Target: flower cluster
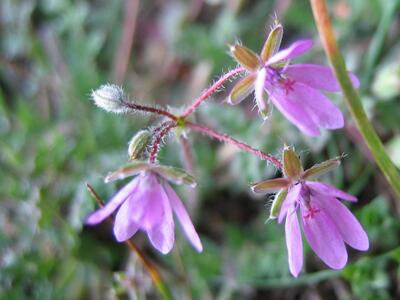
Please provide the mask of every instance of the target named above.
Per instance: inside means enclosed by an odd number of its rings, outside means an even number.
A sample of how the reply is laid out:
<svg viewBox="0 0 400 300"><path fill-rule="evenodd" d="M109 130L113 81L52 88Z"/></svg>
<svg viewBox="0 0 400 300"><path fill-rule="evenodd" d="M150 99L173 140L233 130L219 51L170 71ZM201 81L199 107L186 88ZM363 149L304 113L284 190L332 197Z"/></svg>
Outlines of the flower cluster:
<svg viewBox="0 0 400 300"><path fill-rule="evenodd" d="M173 212L175 213L188 239L198 252L202 252L202 244L186 210L179 197L171 187L167 181L171 181L177 184L185 184L195 188L196 183L192 177L184 171L176 168L156 165L136 161L125 167L107 176L105 180L108 182L118 179L123 179L129 176L138 175L126 185L103 207L89 216L86 222L91 225L98 224L111 215L114 211L118 209L115 219L114 232L117 241L125 241L132 237L139 229L144 230L153 246L162 253L166 254L170 252L174 243L174 229Z"/></svg>
<svg viewBox="0 0 400 300"><path fill-rule="evenodd" d="M234 86L230 94L229 103L238 104L254 91L256 103L263 118L268 118L270 112L269 101L291 122L306 134L317 137L320 133L319 128L334 129L342 128L344 124L342 112L319 90L330 92L340 92L340 87L330 67L312 64L290 64L290 60L304 54L311 49L313 42L309 40L300 40L285 49L278 51L280 46L283 33L283 29L280 24L276 24L270 33L259 56L251 50L239 44L231 46L231 54L246 70L248 74ZM355 87L359 87L359 81L353 74L348 73Z"/></svg>
<svg viewBox="0 0 400 300"><path fill-rule="evenodd" d="M332 269L342 269L348 260L345 244L364 252L369 246L368 237L360 224L348 209L338 199L356 202L356 198L332 186L314 180L318 176L340 165L340 158L332 159L304 170L293 148L284 146L282 159L271 155L206 126L189 121L188 117L229 79L240 73L244 73L244 77L238 81L230 93L228 102L233 105L240 103L253 91L260 115L266 120L271 112L271 103L291 122L307 135L318 136L321 129L337 129L344 126L344 115L322 92L338 92L340 87L331 69L325 66L310 64L290 64L291 60L309 51L312 46L312 40L297 41L287 48L279 50L284 28L277 22L272 29L259 55L239 44L231 46L231 54L241 66L224 75L202 94L180 116L162 108L145 106L131 101L118 86L104 85L92 93L92 99L97 106L110 112L129 114L140 112L154 114L162 119L157 125L140 130L131 140L128 149L129 161L128 165L110 174L104 180L108 182L134 176L106 205L88 216L86 223L94 226L115 213L114 232L117 241L127 241L140 230L145 232L154 248L166 255L173 247L175 234L174 225L174 214L179 221L188 240L199 253L203 250L202 244L184 205L169 183L197 186L194 178L182 169L163 165L157 161L158 152L168 134L177 128L176 135L183 143L182 149L190 166L190 150L185 142L186 134L195 131L237 147L273 164L283 174L282 178L270 179L251 185L254 193L276 193L269 216L281 223L284 219L290 271L297 278L303 266L303 247L299 219L307 241L316 254ZM358 87L359 81L352 73L348 74L354 86Z"/></svg>
<svg viewBox="0 0 400 300"><path fill-rule="evenodd" d="M336 199L341 199L356 202L357 198L330 185L314 181L320 175L340 165L340 158L333 159L316 165L304 171L298 157L292 148L286 146L283 153L283 172L285 177L276 179L262 181L251 186L255 193L268 193L277 192L271 212L271 218L278 218L279 224L286 218L285 224L286 242L288 251L289 267L292 274L297 277L302 268L303 262L303 253L302 240L298 220L298 211L305 236L311 247L318 256L330 267L334 269L340 269L344 267L347 261L347 254L344 242L358 250L364 251L368 249L369 245L368 237L360 224L344 204Z"/></svg>

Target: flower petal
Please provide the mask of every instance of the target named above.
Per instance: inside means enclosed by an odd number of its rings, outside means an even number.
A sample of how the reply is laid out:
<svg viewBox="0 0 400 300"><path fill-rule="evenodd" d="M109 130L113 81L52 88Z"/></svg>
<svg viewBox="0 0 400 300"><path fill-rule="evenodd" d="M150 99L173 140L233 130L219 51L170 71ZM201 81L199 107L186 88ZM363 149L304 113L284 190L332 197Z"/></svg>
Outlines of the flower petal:
<svg viewBox="0 0 400 300"><path fill-rule="evenodd" d="M314 197L318 204L326 213L335 224L342 237L344 241L352 247L359 250L364 251L369 248L369 242L368 237L361 225L349 209L335 198L330 196L322 195L318 193L316 197Z"/></svg>
<svg viewBox="0 0 400 300"><path fill-rule="evenodd" d="M270 65L299 56L307 52L311 49L313 45L313 41L311 40L299 40L301 41L297 41L287 48L282 50L278 52L274 55L267 61L266 65Z"/></svg>
<svg viewBox="0 0 400 300"><path fill-rule="evenodd" d="M131 182L126 185L119 191L117 193L106 205L93 213L86 219L86 224L93 225L97 224L101 222L109 216L120 206L123 201L125 201L130 194L134 193L138 185L138 176L131 181Z"/></svg>
<svg viewBox="0 0 400 300"><path fill-rule="evenodd" d="M284 72L286 76L296 81L300 82L309 86L315 89L322 90L330 92L337 92L341 90L340 84L338 82L331 68L327 66L312 64L294 64L286 67ZM360 83L357 77L352 73L348 72L354 88L359 88Z"/></svg>
<svg viewBox="0 0 400 300"><path fill-rule="evenodd" d="M264 87L267 74L266 68L262 68L262 69L258 71L254 86L255 90L255 97L258 108L260 113L264 120L266 120L270 115L271 110L269 106L268 95L265 91Z"/></svg>
<svg viewBox="0 0 400 300"><path fill-rule="evenodd" d="M300 183L289 188L287 195L281 207L278 219L278 223L281 223L283 219L286 215L288 211L291 206L295 206L300 194L302 187Z"/></svg>
<svg viewBox="0 0 400 300"><path fill-rule="evenodd" d="M136 195L131 195L121 206L117 213L115 218L114 229L114 234L116 238L119 242L125 241L132 237L136 233L140 226L139 223L134 220L135 219L131 217L131 213L135 210L135 205L141 202L137 201L141 199L134 196Z"/></svg>
<svg viewBox="0 0 400 300"><path fill-rule="evenodd" d="M305 207L301 206L303 229L307 240L313 250L323 261L326 264L331 268L336 269L340 269L344 267L347 261L347 253L344 242L337 228L330 218L325 212L322 207L320 209L314 201L312 205L320 210L312 216L304 217L307 215L307 211Z"/></svg>
<svg viewBox="0 0 400 300"><path fill-rule="evenodd" d="M294 277L297 277L300 272L302 268L303 262L303 247L301 234L295 207L293 205L288 211L285 224L285 230L286 242L288 251L288 255L289 267L290 271Z"/></svg>
<svg viewBox="0 0 400 300"><path fill-rule="evenodd" d="M189 215L179 197L169 184L165 182L164 187L166 192L169 198L172 208L176 215L179 221L186 236L198 252L202 252L203 248L199 237L194 227Z"/></svg>
<svg viewBox="0 0 400 300"><path fill-rule="evenodd" d="M327 97L317 90L299 82L295 82L293 85L293 90L287 93L286 98L287 96L288 101L295 103L294 105L298 105L303 107L311 117L314 122L319 126L323 128L329 129L333 129L342 128L344 125L344 120L343 115L341 112Z"/></svg>
<svg viewBox="0 0 400 300"><path fill-rule="evenodd" d="M162 216L157 225L147 231L148 236L150 241L155 248L162 253L165 254L169 253L173 247L174 241L174 223L173 219L172 210L169 202L168 197L164 190L162 190L162 197L161 195L162 203L155 203L160 206L162 211ZM151 209L154 207L148 207Z"/></svg>
<svg viewBox="0 0 400 300"><path fill-rule="evenodd" d="M345 200L353 202L357 202L357 198L354 196L332 186L324 183L313 181L307 181L307 187L308 185L311 189L315 190L321 194L326 195L327 195Z"/></svg>
<svg viewBox="0 0 400 300"><path fill-rule="evenodd" d="M161 221L163 212L160 197L160 193L163 193L162 188L156 176L152 172L148 172L143 175L137 176L138 186L136 189L125 202L121 207L116 216L114 228L114 233L118 241L123 241L131 237L135 233L137 229L133 232L136 226L146 230L152 228Z"/></svg>
<svg viewBox="0 0 400 300"><path fill-rule="evenodd" d="M285 117L296 126L303 132L311 136L318 136L320 133L318 127L307 110L303 109L303 105L299 104L298 101L294 101L288 98L284 91L280 87L276 87L267 82L265 86L272 102Z"/></svg>
<svg viewBox="0 0 400 300"><path fill-rule="evenodd" d="M253 91L254 87L254 83L256 76L255 74L250 74L248 75L237 82L231 91L228 99L228 103L232 105L234 105L238 104L242 101Z"/></svg>

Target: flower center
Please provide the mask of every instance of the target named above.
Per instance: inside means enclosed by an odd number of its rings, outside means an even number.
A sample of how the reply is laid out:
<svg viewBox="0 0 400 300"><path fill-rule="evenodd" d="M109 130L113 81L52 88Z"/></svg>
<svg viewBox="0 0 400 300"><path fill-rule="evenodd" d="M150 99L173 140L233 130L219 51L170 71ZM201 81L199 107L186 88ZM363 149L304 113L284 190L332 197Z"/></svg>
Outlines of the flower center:
<svg viewBox="0 0 400 300"><path fill-rule="evenodd" d="M319 211L320 213L320 209L312 205L311 196L311 191L307 185L304 182L300 181L300 183L302 186L302 188L300 194L302 203L306 209L306 213L303 216L303 218L308 219L308 218L312 219Z"/></svg>
<svg viewBox="0 0 400 300"><path fill-rule="evenodd" d="M314 217L319 211L320 213L320 209L317 208L310 205L307 208L307 213L302 216L306 219L310 218L310 219Z"/></svg>
<svg viewBox="0 0 400 300"><path fill-rule="evenodd" d="M288 78L287 79L284 75L282 70L270 67L267 67L267 76L268 74L267 80L268 80L272 83L279 84L280 88L284 90L286 97L289 93L294 91L294 85L296 82L295 80Z"/></svg>
<svg viewBox="0 0 400 300"><path fill-rule="evenodd" d="M279 82L281 86L284 90L285 91L285 95L288 95L289 93L294 91L294 87L293 86L295 83L295 81L289 78L285 79L283 78L279 80Z"/></svg>

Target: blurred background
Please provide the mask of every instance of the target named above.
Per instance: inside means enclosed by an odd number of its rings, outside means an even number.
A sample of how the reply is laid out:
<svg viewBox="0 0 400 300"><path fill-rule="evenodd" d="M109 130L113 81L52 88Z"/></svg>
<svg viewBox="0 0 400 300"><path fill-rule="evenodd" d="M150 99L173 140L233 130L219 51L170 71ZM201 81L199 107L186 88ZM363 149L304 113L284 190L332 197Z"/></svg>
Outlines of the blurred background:
<svg viewBox="0 0 400 300"><path fill-rule="evenodd" d="M151 117L111 115L95 107L88 97L92 90L107 82L120 84L133 99L148 104L169 105L174 112L188 104L220 74L236 66L228 51L228 44L238 40L258 53L275 16L284 24L283 47L300 38L314 38L315 46L311 52L298 60L327 64L307 1L193 0L189 1L23 0L1 0L0 8L0 299L160 299L147 273L126 246L115 241L109 223L86 228L82 221L97 206L85 188L88 181L106 201L124 182L103 184L103 176L127 162L127 143L134 133L157 120ZM233 136L265 151L280 155L283 143L295 145L306 167L343 153L347 155L339 169L322 179L357 196L360 202L350 206L367 231L372 244L367 254L349 250L349 263L343 271L329 270L306 245L306 261L303 273L297 280L289 274L283 227L273 222L265 223L269 214L268 197L255 197L249 190L248 183L279 175L273 167L251 155L193 133L188 138L194 149L195 171L199 185L195 193L176 188L188 206L205 248L199 255L186 241L180 228L176 225L177 241L171 255L163 256L152 249L143 233L136 234L133 240L159 268L167 284L177 299L400 299L400 204L371 158L350 118L342 131L326 132L318 139L305 137L275 110L270 120L263 123L250 99L236 108L223 103L233 82L196 112L196 120ZM360 77L363 104L395 163L400 167L400 0L337 0L328 2L336 34L349 68ZM179 143L172 136L158 157L163 163L184 167ZM339 94L330 96L348 114Z"/></svg>

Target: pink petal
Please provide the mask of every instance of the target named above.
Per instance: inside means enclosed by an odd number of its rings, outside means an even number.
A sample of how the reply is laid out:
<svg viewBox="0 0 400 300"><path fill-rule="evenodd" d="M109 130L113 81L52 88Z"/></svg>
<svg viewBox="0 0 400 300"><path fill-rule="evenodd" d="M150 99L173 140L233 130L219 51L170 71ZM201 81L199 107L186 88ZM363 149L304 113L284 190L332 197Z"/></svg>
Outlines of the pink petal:
<svg viewBox="0 0 400 300"><path fill-rule="evenodd" d="M172 208L176 215L179 221L186 236L198 252L202 252L203 248L199 237L194 227L189 215L179 197L178 196L168 183L165 183L164 186L167 194L169 198Z"/></svg>
<svg viewBox="0 0 400 300"><path fill-rule="evenodd" d="M344 120L343 115L341 112L327 97L317 90L299 82L295 82L293 85L293 90L288 92L286 96L288 102L292 103L292 105L302 106L315 123L320 127L329 129L333 129L342 128L344 125Z"/></svg>
<svg viewBox="0 0 400 300"><path fill-rule="evenodd" d="M296 81L300 82L309 86L315 89L322 90L330 92L337 92L341 90L341 88L331 68L327 66L312 64L296 64L294 65L290 65L285 68L284 74L290 78ZM352 73L348 72L349 75L354 87L357 88L359 87L360 83L357 77Z"/></svg>
<svg viewBox="0 0 400 300"><path fill-rule="evenodd" d="M106 205L93 213L86 219L86 224L93 225L97 224L101 222L109 216L120 206L123 201L125 201L130 194L135 193L135 189L137 188L138 184L138 177L136 177L126 185L119 191L117 193Z"/></svg>
<svg viewBox="0 0 400 300"><path fill-rule="evenodd" d="M258 108L262 116L264 116L268 117L268 111L269 111L267 95L264 89L265 82L267 73L266 68L263 68L257 72L257 75L254 86L255 90L255 97Z"/></svg>
<svg viewBox="0 0 400 300"><path fill-rule="evenodd" d="M163 215L162 219L159 224L147 231L148 236L153 246L162 253L165 254L169 253L172 250L174 242L174 224L171 206L170 206L167 195L164 193L162 205L163 207Z"/></svg>
<svg viewBox="0 0 400 300"><path fill-rule="evenodd" d="M303 108L303 105L296 101L291 100L280 87L276 87L267 82L265 87L269 95L272 102L283 115L291 122L295 125L303 132L311 136L319 136L320 132L315 122L311 117L308 111Z"/></svg>
<svg viewBox="0 0 400 300"><path fill-rule="evenodd" d="M332 186L324 183L313 181L307 181L307 187L308 185L311 189L315 190L321 194L326 195L327 195L345 200L353 202L357 202L357 198L354 196Z"/></svg>
<svg viewBox="0 0 400 300"><path fill-rule="evenodd" d="M136 233L139 228L138 222L134 220L131 216L131 214L135 209L136 204L140 203L135 195L133 195L125 201L121 206L115 218L114 229L114 234L116 238L119 242L125 241L132 237Z"/></svg>
<svg viewBox="0 0 400 300"><path fill-rule="evenodd" d="M313 41L311 40L301 40L292 44L292 45L285 49L281 50L274 55L267 61L266 65L271 65L279 62L284 60L288 60L301 55L307 52L311 49L313 45Z"/></svg>
<svg viewBox="0 0 400 300"><path fill-rule="evenodd" d="M312 204L314 208L318 208L320 210L311 217L305 217L307 214L307 209L301 206L303 229L307 240L314 252L331 268L336 269L340 269L344 267L347 261L347 253L344 242L340 234L335 225L323 209L318 207L314 200Z"/></svg>
<svg viewBox="0 0 400 300"><path fill-rule="evenodd" d="M298 221L295 207L293 206L288 210L288 214L286 218L285 227L286 242L288 251L288 255L289 267L290 271L294 277L297 277L300 272L302 268L303 262L303 250L302 239Z"/></svg>
<svg viewBox="0 0 400 300"><path fill-rule="evenodd" d="M284 218L287 214L288 210L296 205L296 202L299 198L300 193L301 189L301 184L297 184L297 185L292 186L289 190L287 195L281 207L278 219L278 223L281 223Z"/></svg>
<svg viewBox="0 0 400 300"><path fill-rule="evenodd" d="M143 180L140 185L141 201L143 201L141 205L137 207L137 212L133 214L135 218L140 218L139 222L143 230L148 231L155 227L157 225L162 222L165 214L163 201L166 196L165 192L160 182L158 177L152 173ZM138 213L142 210L142 214Z"/></svg>
<svg viewBox="0 0 400 300"><path fill-rule="evenodd" d="M335 198L331 196L322 195L318 193L316 197L315 196L315 201L318 201L318 205L322 208L334 223L336 227L340 233L344 241L352 247L359 250L364 251L369 248L369 242L368 237L366 233L358 221L346 206L344 205Z"/></svg>
<svg viewBox="0 0 400 300"><path fill-rule="evenodd" d="M160 198L163 191L161 185L156 176L152 173L149 172L137 177L138 185L134 192L130 196L121 207L116 216L114 228L114 233L118 241L123 241L131 237L137 230L136 226L146 230L152 228L159 223L162 218L163 212Z"/></svg>

